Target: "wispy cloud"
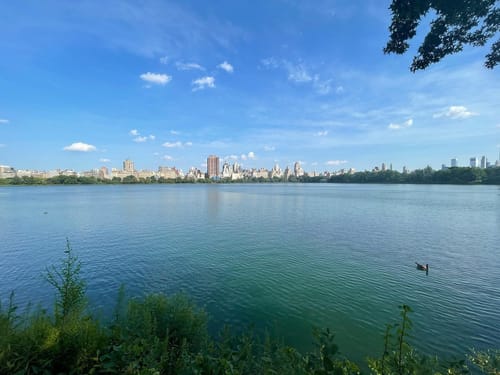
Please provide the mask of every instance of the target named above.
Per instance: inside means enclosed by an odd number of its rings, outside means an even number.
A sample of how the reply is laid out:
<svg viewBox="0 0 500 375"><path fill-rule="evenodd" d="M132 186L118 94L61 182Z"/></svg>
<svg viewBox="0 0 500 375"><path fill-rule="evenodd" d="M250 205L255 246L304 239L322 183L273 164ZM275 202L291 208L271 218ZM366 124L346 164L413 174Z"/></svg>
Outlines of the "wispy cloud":
<svg viewBox="0 0 500 375"><path fill-rule="evenodd" d="M202 89L209 88L215 88L215 78L211 76L207 76L200 78L193 81L192 84L194 86L193 91L204 90Z"/></svg>
<svg viewBox="0 0 500 375"><path fill-rule="evenodd" d="M268 151L268 152L272 151L276 151L274 150L276 149L275 146L266 145L263 147L264 151Z"/></svg>
<svg viewBox="0 0 500 375"><path fill-rule="evenodd" d="M101 158L100 157L99 162L103 163L107 163L111 162L111 160L107 158Z"/></svg>
<svg viewBox="0 0 500 375"><path fill-rule="evenodd" d="M316 92L321 95L327 95L333 91L333 79L324 79L317 73L313 73L310 68L303 63L293 63L285 59L279 60L273 57L260 60L260 64L263 68L270 69L276 69L280 68L285 70L287 73L287 77L289 81L297 84L311 84ZM344 87L338 86L336 90L337 93L341 93Z"/></svg>
<svg viewBox="0 0 500 375"><path fill-rule="evenodd" d="M170 161L175 159L171 156L169 155L165 155L161 158L164 160Z"/></svg>
<svg viewBox="0 0 500 375"><path fill-rule="evenodd" d="M134 142L139 143L144 143L148 141L149 140L155 140L156 137L154 135L150 135L148 136L139 136L133 139Z"/></svg>
<svg viewBox="0 0 500 375"><path fill-rule="evenodd" d="M188 147L192 146L192 142L187 142L183 143L179 141L175 141L177 142L166 142L162 144L163 147L168 148L179 148Z"/></svg>
<svg viewBox="0 0 500 375"><path fill-rule="evenodd" d="M8 124L9 122L9 120L7 119L0 119L0 124Z"/></svg>
<svg viewBox="0 0 500 375"><path fill-rule="evenodd" d="M159 60L160 62L160 63L165 65L168 64L169 59L168 56L162 56L162 58L161 56Z"/></svg>
<svg viewBox="0 0 500 375"><path fill-rule="evenodd" d="M434 118L448 117L452 119L465 119L479 114L468 110L465 106L450 106L449 108L444 111L437 113L434 114L433 117Z"/></svg>
<svg viewBox="0 0 500 375"><path fill-rule="evenodd" d="M388 129L393 130L400 130L402 129L411 127L413 124L413 118L412 120L411 118L401 124L391 123L388 125Z"/></svg>
<svg viewBox="0 0 500 375"><path fill-rule="evenodd" d="M178 131L174 130L170 130L170 134L174 135L178 135L181 133Z"/></svg>
<svg viewBox="0 0 500 375"><path fill-rule="evenodd" d="M346 160L330 160L326 162L325 161L325 165L332 166L337 166L348 163L348 161Z"/></svg>
<svg viewBox="0 0 500 375"><path fill-rule="evenodd" d="M81 142L75 142L77 143L72 143L72 144L63 148L64 151L85 152L89 152L96 151L96 147L90 144L88 144Z"/></svg>
<svg viewBox="0 0 500 375"><path fill-rule="evenodd" d="M285 62L285 66L288 71L288 80L289 80L296 83L302 83L309 82L313 80L313 78L303 64L294 65L288 62Z"/></svg>
<svg viewBox="0 0 500 375"><path fill-rule="evenodd" d="M233 73L234 69L232 65L226 61L224 61L224 62L218 65L217 67L223 70L224 70L229 73Z"/></svg>
<svg viewBox="0 0 500 375"><path fill-rule="evenodd" d="M187 63L183 62L176 62L176 64L175 64L177 69L182 71L195 70L200 70L204 71L205 69L204 67L197 63L191 62Z"/></svg>
<svg viewBox="0 0 500 375"><path fill-rule="evenodd" d="M155 135L141 136L140 132L136 129L132 129L129 133L129 135L135 137L133 140L134 142L139 143L143 143L149 141L147 140L151 140L152 141L156 139Z"/></svg>
<svg viewBox="0 0 500 375"><path fill-rule="evenodd" d="M161 85L163 86L170 82L172 80L172 76L170 76L166 74L154 73L149 72L139 75L142 80L151 84Z"/></svg>
<svg viewBox="0 0 500 375"><path fill-rule="evenodd" d="M329 131L328 133L328 130L323 130L325 131L319 131L315 133L315 136L324 136L328 135Z"/></svg>

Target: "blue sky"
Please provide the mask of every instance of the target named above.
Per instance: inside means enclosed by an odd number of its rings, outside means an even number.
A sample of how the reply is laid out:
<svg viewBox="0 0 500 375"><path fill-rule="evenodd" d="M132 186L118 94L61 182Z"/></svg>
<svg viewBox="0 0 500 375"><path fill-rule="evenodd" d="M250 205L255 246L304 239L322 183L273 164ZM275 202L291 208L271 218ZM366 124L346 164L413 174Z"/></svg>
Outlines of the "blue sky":
<svg viewBox="0 0 500 375"><path fill-rule="evenodd" d="M192 166L203 169L208 155L213 154L248 167L292 166L295 161L301 161L306 171L336 170L342 168L370 169L384 162L400 170L404 165L411 169L430 166L437 168L457 156L460 165L467 165L469 157L486 155L492 161L498 158L500 143L500 68L489 70L482 66L488 48L469 48L413 75L408 69L413 55L428 26L421 25L408 55L383 55L390 22L389 1L376 0L154 1L44 1L19 2L0 2L0 163L18 168L41 169L68 168L83 170L104 166L121 168L123 159L133 159L137 169L157 169L159 165L175 166L185 171Z"/></svg>

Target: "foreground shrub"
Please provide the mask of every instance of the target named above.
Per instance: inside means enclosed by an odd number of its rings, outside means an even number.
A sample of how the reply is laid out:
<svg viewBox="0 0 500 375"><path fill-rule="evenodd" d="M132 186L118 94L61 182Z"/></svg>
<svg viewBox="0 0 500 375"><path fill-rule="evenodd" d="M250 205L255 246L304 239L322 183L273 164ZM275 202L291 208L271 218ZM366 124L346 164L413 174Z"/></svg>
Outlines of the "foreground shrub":
<svg viewBox="0 0 500 375"><path fill-rule="evenodd" d="M216 340L208 335L206 314L184 296L151 295L126 302L121 287L113 321L107 326L89 314L86 308L85 283L80 277L81 264L68 243L60 268L48 268L46 279L57 291L53 315L39 308L19 314L12 293L6 307L0 306L0 374L196 374L231 374L352 375L361 373L359 366L341 355L334 341L334 334L328 329L315 332L315 346L311 352L304 354L267 334L264 338L254 335L252 328L241 334L235 334L227 327ZM473 352L465 359L449 363L417 352L409 343L409 333L412 327L410 306L402 305L399 323L387 326L383 341L384 347L381 357L368 359L368 367L373 375L432 374L470 374L469 367L484 374L500 375L500 351Z"/></svg>

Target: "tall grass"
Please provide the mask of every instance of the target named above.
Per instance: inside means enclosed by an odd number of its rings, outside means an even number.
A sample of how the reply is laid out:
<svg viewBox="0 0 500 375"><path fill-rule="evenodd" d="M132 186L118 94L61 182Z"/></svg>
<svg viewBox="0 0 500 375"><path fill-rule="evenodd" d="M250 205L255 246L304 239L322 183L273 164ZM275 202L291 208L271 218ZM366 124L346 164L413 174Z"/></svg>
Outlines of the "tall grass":
<svg viewBox="0 0 500 375"><path fill-rule="evenodd" d="M208 334L206 313L183 295L166 296L159 294L149 295L141 299L126 300L121 287L112 322L105 324L89 314L86 299L86 283L80 276L81 264L68 243L60 266L47 269L46 280L56 291L57 296L53 313L49 314L41 308L29 308L20 314L12 293L6 306L0 306L0 374L159 374L329 374L361 374L360 366L340 355L332 332L328 329L314 333L315 348L307 353L301 353L272 336L259 337L249 330L242 334L235 334L227 327L216 338ZM412 325L410 318L411 309L407 306L401 306L400 322L388 326L383 341L382 357L368 359L369 373L381 375L426 374L469 374L473 370L479 373L499 375L500 351L472 352L461 361L450 363L416 352L409 343L409 334Z"/></svg>

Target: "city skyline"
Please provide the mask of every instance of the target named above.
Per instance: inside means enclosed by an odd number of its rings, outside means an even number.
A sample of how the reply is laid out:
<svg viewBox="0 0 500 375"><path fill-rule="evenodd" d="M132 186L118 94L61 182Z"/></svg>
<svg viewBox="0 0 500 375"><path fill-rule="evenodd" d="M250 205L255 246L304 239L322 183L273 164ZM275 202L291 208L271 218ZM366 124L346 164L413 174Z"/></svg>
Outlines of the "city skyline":
<svg viewBox="0 0 500 375"><path fill-rule="evenodd" d="M486 156L492 162L496 161L500 145L500 114L497 102L500 95L500 70L488 70L482 65L489 48L466 48L462 53L451 56L423 71L410 74L409 65L422 35L411 41L410 53L400 56L384 55L382 50L389 37L390 2L368 1L356 5L348 1L322 0L313 4L297 0L245 4L222 1L217 6L201 1L153 1L140 5L127 1L110 1L106 7L96 0L78 4L53 1L26 4L21 8L15 3L0 3L0 11L4 16L0 68L0 164L22 169L50 170L55 168L81 170L119 166L126 157L142 169L155 169L161 165L175 166L185 171L192 167L206 170L207 155L215 154L223 161L237 162L245 168L272 167L276 162L283 168L299 161L306 172L344 169L370 170L376 165L392 163L396 170L422 168L430 164L435 170L455 157L461 166L469 165L470 158Z"/></svg>

